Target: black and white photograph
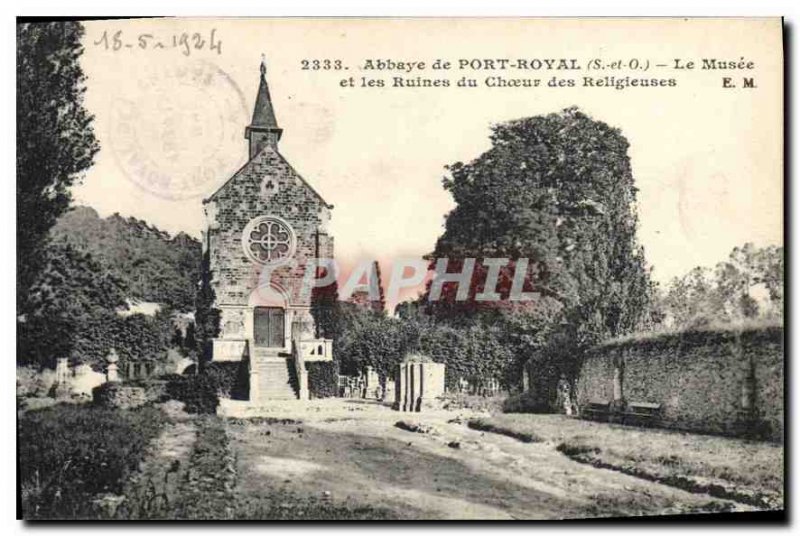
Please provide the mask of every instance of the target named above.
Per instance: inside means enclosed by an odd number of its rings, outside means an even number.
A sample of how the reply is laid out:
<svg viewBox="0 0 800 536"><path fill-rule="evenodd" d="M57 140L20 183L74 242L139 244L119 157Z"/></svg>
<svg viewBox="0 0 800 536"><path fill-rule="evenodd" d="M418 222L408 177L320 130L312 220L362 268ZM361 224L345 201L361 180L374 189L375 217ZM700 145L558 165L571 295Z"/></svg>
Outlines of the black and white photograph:
<svg viewBox="0 0 800 536"><path fill-rule="evenodd" d="M360 521L785 520L786 373L784 254L784 20L778 16L729 18L323 17L254 17L24 18L16 19L16 517L31 526L40 521Z"/></svg>

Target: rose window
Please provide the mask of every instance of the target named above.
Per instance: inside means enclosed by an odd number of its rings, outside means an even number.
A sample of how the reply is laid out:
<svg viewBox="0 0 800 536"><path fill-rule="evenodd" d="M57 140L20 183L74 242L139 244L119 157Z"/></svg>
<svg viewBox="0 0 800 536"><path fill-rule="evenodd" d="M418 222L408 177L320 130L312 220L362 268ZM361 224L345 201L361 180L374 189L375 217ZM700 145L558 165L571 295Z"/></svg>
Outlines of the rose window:
<svg viewBox="0 0 800 536"><path fill-rule="evenodd" d="M243 244L246 255L252 260L261 264L279 264L287 260L294 254L295 246L295 238L294 233L288 223L278 217L261 217L253 220L247 225L243 234Z"/></svg>

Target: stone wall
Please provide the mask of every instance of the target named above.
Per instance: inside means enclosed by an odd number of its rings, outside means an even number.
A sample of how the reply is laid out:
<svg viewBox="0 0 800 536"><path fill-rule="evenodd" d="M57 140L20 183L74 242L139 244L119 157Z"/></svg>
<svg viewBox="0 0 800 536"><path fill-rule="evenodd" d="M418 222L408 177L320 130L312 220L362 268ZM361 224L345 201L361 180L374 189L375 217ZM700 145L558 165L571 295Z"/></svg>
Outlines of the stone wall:
<svg viewBox="0 0 800 536"><path fill-rule="evenodd" d="M308 305L308 298L303 299L299 293L304 264L308 258L332 255L333 240L325 231L331 212L328 206L273 147L267 147L246 165L206 203L209 225L208 235L213 286L218 304L247 306L252 292L258 286L261 266L249 260L243 252L242 233L246 225L255 217L268 215L277 216L287 221L295 231L297 244L295 258L300 266L296 268L282 267L274 270L272 279L286 290L293 304Z"/></svg>
<svg viewBox="0 0 800 536"><path fill-rule="evenodd" d="M147 393L145 387L131 386L126 386L116 383L106 383L93 389L93 402L97 405L104 407L112 407L122 409L132 409L143 405L148 402Z"/></svg>
<svg viewBox="0 0 800 536"><path fill-rule="evenodd" d="M686 331L611 342L592 349L584 361L576 386L578 403L582 406L592 400L612 400L614 393L614 368L621 368L622 398L628 402L646 402L662 404L662 426L683 430L730 435L757 435L782 442L784 422L783 363L783 327L773 326L742 329L717 329Z"/></svg>

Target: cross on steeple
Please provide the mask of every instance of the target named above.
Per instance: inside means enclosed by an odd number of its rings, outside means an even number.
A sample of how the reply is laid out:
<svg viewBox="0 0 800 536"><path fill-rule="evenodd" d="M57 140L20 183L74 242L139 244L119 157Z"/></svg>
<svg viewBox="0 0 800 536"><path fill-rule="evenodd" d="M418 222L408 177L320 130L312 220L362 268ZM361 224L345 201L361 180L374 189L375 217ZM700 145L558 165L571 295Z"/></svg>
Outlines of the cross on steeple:
<svg viewBox="0 0 800 536"><path fill-rule="evenodd" d="M265 145L269 145L277 149L277 144L282 134L282 129L278 127L272 103L266 78L266 60L263 54L260 66L260 80L251 123L245 130L245 137L250 141L249 148L249 155L251 159L262 150Z"/></svg>

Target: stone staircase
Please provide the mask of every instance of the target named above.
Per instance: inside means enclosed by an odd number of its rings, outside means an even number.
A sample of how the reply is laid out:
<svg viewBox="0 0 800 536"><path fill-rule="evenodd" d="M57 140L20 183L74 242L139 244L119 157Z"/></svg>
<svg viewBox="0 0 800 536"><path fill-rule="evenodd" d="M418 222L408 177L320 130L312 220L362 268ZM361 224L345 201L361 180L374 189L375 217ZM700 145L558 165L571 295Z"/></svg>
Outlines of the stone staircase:
<svg viewBox="0 0 800 536"><path fill-rule="evenodd" d="M296 390L291 378L289 366L291 366L290 359L279 355L262 355L256 354L253 365L258 370L258 388L259 392L258 396L260 401L272 400L297 400L297 395Z"/></svg>

